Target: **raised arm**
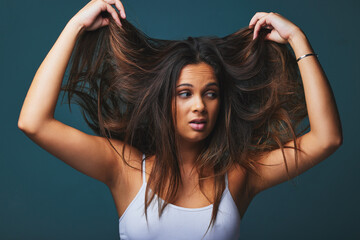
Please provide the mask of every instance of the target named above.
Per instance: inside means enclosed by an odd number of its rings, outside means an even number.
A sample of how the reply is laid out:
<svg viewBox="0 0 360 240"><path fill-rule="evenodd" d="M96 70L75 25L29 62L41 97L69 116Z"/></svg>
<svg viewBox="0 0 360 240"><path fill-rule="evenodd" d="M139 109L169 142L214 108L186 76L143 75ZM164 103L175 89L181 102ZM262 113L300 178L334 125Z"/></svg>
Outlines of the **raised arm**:
<svg viewBox="0 0 360 240"><path fill-rule="evenodd" d="M316 56L312 55L303 58L298 61L298 65L303 83L308 114L310 125L310 131L302 136L298 138L298 145L303 152L299 152L298 172L296 172L294 154L294 150L288 148L284 149L289 169L290 176L294 177L302 173L328 157L342 144L342 129L339 115L331 88L326 76ZM269 40L280 43L289 43L293 50L297 59L303 56L314 52L308 40L303 32L295 25L280 15L275 13L262 13L256 13L250 22L250 27L254 27L254 38L256 38L261 27L266 27L273 30L265 37ZM255 194L270 187L286 181L288 177L283 160L282 150L278 149L271 152L258 162L273 166L258 165L258 169L262 178L251 175L249 177L249 183ZM285 146L294 146L294 141L286 143Z"/></svg>
<svg viewBox="0 0 360 240"><path fill-rule="evenodd" d="M117 13L111 4L114 4L120 12L124 19L125 15L124 9L120 1L116 0L95 0L90 2L82 9L70 20L49 52L37 71L29 89L21 110L18 122L18 127L32 140L47 151L71 166L87 175L99 180L107 184L111 184L117 175L119 161L117 161L114 152L109 145L106 139L101 137L88 135L76 129L62 123L54 118L55 109L63 77L77 38L84 31L90 31L105 26L109 23L109 19L102 18L100 13L104 11L108 11L118 24L121 24Z"/></svg>

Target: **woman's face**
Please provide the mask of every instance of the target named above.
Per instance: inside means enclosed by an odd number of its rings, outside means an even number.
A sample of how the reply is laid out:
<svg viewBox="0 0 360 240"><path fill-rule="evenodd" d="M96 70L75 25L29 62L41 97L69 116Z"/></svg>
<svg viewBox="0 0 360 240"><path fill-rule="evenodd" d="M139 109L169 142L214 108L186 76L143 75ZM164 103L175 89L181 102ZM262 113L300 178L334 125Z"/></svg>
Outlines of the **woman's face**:
<svg viewBox="0 0 360 240"><path fill-rule="evenodd" d="M190 142L198 142L205 139L211 132L215 124L219 110L220 104L220 92L218 80L216 79L213 68L209 65L203 62L198 64L191 64L186 66L182 69L178 80L176 84L176 93L173 99L173 120L176 116L176 125L175 127L177 136L182 140Z"/></svg>

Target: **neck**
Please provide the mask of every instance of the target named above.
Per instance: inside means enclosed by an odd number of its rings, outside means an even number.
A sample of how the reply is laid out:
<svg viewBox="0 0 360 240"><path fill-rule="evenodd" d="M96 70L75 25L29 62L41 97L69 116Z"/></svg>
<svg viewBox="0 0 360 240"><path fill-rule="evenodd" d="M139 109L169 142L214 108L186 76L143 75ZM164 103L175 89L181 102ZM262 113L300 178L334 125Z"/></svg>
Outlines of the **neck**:
<svg viewBox="0 0 360 240"><path fill-rule="evenodd" d="M178 144L179 163L181 167L186 168L192 168L194 165L195 161L201 152L202 148L203 148L204 142L196 142L198 143L184 141L179 139Z"/></svg>

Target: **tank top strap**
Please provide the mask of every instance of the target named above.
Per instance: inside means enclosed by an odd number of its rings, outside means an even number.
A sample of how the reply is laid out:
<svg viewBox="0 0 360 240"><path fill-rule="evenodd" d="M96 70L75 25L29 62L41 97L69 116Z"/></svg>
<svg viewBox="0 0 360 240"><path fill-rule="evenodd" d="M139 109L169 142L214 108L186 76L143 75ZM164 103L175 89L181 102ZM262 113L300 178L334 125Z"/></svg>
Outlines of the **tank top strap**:
<svg viewBox="0 0 360 240"><path fill-rule="evenodd" d="M142 174L143 184L147 183L146 182L146 178L145 163L145 154L143 154L142 161Z"/></svg>
<svg viewBox="0 0 360 240"><path fill-rule="evenodd" d="M228 188L228 173L226 173L225 176L225 188Z"/></svg>

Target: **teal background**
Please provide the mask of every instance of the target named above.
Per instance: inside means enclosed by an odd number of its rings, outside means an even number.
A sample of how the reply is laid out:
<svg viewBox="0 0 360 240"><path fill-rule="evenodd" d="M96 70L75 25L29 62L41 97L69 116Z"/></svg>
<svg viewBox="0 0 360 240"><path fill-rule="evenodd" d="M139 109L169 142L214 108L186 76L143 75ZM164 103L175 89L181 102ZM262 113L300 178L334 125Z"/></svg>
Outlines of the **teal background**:
<svg viewBox="0 0 360 240"><path fill-rule="evenodd" d="M323 162L298 177L298 186L287 182L260 193L249 206L241 225L241 239L360 239L360 213L359 172L360 162L358 142L360 117L359 104L360 96L359 79L359 21L357 15L360 9L360 4L358 0L328 1L255 0L251 1L235 0L228 1L192 0L175 1L165 0L124 0L128 19L152 37L172 39L184 38L188 36L211 35L224 36L246 26L256 11L271 11L280 13L303 29L316 52L332 86L342 120L344 143L339 150ZM0 239L118 239L118 216L110 193L105 185L74 170L54 157L32 142L16 127L21 107L35 72L67 22L88 1L60 0L6 1L0 0L0 102L1 106L0 169ZM58 120L91 134L76 106L70 114L67 105L59 102L55 114Z"/></svg>

